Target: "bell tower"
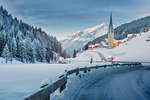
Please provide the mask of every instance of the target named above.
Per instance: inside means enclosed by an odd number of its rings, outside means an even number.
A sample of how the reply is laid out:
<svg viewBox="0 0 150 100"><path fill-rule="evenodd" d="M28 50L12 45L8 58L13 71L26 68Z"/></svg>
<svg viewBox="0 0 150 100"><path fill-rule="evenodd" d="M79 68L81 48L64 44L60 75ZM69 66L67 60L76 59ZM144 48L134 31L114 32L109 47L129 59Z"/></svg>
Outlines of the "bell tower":
<svg viewBox="0 0 150 100"><path fill-rule="evenodd" d="M114 48L114 32L112 18L112 13L110 13L110 21L108 31L108 48Z"/></svg>

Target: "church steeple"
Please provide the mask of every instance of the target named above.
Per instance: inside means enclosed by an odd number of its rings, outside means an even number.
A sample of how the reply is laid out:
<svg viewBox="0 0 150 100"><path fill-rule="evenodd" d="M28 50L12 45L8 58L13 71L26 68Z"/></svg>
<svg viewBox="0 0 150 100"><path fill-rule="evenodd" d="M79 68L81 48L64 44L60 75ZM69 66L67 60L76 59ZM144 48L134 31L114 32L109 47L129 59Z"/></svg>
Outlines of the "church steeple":
<svg viewBox="0 0 150 100"><path fill-rule="evenodd" d="M113 28L112 16L112 12L110 12L110 19L109 28Z"/></svg>
<svg viewBox="0 0 150 100"><path fill-rule="evenodd" d="M110 21L108 31L108 46L109 48L113 48L114 46L114 32L112 18L112 11L110 14Z"/></svg>

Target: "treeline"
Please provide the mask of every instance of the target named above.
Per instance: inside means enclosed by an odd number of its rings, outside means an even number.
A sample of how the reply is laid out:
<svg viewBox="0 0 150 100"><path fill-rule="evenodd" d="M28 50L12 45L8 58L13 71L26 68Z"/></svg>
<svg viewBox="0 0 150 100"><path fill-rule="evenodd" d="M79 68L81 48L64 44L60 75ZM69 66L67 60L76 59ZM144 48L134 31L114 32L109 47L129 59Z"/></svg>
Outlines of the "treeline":
<svg viewBox="0 0 150 100"><path fill-rule="evenodd" d="M61 45L55 37L48 35L43 31L42 32L41 28L37 28L27 24L27 23L22 22L22 20L18 20L17 18L13 18L12 15L7 12L3 7L4 6L0 6L0 56L6 58L6 59L11 61L13 57L14 58L24 63L29 62L33 63L37 61L40 62L46 62L50 63L51 61L55 61L57 58L61 53Z"/></svg>

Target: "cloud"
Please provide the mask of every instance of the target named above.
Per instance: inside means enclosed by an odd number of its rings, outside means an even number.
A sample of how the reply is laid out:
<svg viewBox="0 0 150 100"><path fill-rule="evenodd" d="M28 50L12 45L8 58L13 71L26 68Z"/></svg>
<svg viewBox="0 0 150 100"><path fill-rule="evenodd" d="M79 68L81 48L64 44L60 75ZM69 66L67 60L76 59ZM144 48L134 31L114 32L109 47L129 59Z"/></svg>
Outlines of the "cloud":
<svg viewBox="0 0 150 100"><path fill-rule="evenodd" d="M77 29L77 27L83 28L88 27L92 25L96 25L104 22L108 22L109 18L109 12L112 11L113 13L114 23L122 23L130 21L144 16L149 15L150 11L149 12L150 7L150 5L149 7L150 1L148 0L0 0L0 3L10 12L16 17L19 17L19 19L22 19L28 23L30 23L34 25L42 27L47 28L48 31L50 27L53 27L53 31L54 29L56 33L60 33L56 31L62 29L62 33L66 33L68 28L68 31L72 30ZM66 26L67 24L67 28L65 28Z"/></svg>

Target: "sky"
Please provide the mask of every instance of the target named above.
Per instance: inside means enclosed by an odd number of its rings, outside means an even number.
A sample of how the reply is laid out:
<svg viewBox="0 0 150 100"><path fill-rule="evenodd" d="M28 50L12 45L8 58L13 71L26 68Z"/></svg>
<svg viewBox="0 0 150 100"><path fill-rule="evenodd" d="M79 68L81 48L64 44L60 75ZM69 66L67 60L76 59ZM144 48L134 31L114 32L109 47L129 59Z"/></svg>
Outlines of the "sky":
<svg viewBox="0 0 150 100"><path fill-rule="evenodd" d="M108 24L110 12L112 12L113 16L113 23L117 26L131 21L142 17L149 16L150 14L150 0L0 0L0 5L3 5L5 9L13 15L13 16L23 20L25 22L31 25L33 25L37 27L40 27L49 34L57 37L57 39L61 40L66 36L70 35L75 32L81 30L88 28L104 23Z"/></svg>

